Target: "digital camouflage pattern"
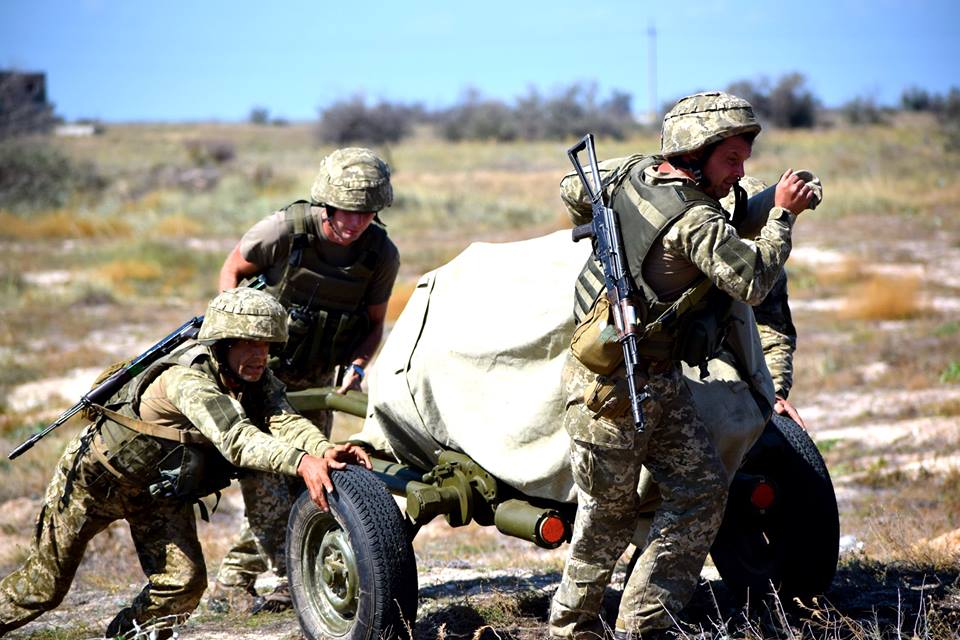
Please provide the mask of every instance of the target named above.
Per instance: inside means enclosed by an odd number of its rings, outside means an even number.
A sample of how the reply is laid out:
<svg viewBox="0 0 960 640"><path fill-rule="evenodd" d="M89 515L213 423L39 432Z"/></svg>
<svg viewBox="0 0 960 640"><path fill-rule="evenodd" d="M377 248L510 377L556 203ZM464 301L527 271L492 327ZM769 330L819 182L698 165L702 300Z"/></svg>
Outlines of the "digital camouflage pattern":
<svg viewBox="0 0 960 640"><path fill-rule="evenodd" d="M285 305L306 307L312 319L299 321L291 314L288 350L272 358L270 365L292 390L333 385L333 369L352 356L357 344L371 332L366 307L384 303L388 299L399 268L398 251L382 227L372 226L350 248L334 244L317 231L294 265L288 260L297 226L320 228L322 210L303 205L308 210L288 208L258 223L241 239L245 259L260 266L271 284L269 288ZM281 577L285 576L285 538L288 513L298 493L283 479L263 474L253 474L241 479L246 513L241 531L224 559L217 580L223 587L249 588L259 574L271 568ZM343 148L324 157L310 193L313 205L322 204L349 211L375 212L392 205L393 197L389 166L368 148ZM329 436L333 415L326 411L309 414L317 432Z"/></svg>
<svg viewBox="0 0 960 640"><path fill-rule="evenodd" d="M49 486L37 524L37 534L25 565L0 582L0 633L16 628L58 605L69 588L89 539L117 519L127 519L148 583L131 605L119 613L110 629L129 629L135 620L141 625L162 617L161 625L173 625L172 614L182 620L195 608L207 584L204 561L196 533L193 505L175 498L150 496L145 474L121 473L121 478L109 473L90 449L99 445L98 427L91 425L68 445ZM332 445L309 421L295 414L284 396L284 386L267 371L259 385L250 385L240 399L227 392L207 371L174 364L149 385L141 396L166 425L199 430L234 465L293 476L305 452L320 456Z"/></svg>
<svg viewBox="0 0 960 640"><path fill-rule="evenodd" d="M686 154L733 136L750 133L760 133L761 127L749 102L733 95L721 92L706 92L692 95L681 99L664 117L661 139L661 154L666 157Z"/></svg>
<svg viewBox="0 0 960 640"><path fill-rule="evenodd" d="M567 209L572 223L576 226L588 223L592 220L592 205L580 179L575 171L570 171L560 182L560 197ZM612 158L598 162L598 166L601 182L604 186L607 202L612 202L612 192L616 177L627 171L629 167L643 160L644 156L638 154L627 157Z"/></svg>
<svg viewBox="0 0 960 640"><path fill-rule="evenodd" d="M793 357L797 347L797 332L793 323L789 303L787 284L787 272L783 271L764 300L753 308L766 363L772 377L776 394L785 400L788 396L793 384Z"/></svg>
<svg viewBox="0 0 960 640"><path fill-rule="evenodd" d="M258 576L271 569L280 579L285 579L287 574L285 547L286 524L292 504L303 490L302 482L287 476L257 472L241 478L240 483L244 503L246 507L241 529L221 563L217 576L218 584L234 589L247 591L254 587Z"/></svg>
<svg viewBox="0 0 960 640"><path fill-rule="evenodd" d="M288 337L287 330L287 314L283 306L267 293L246 287L225 290L209 302L197 340L207 343L222 339L244 339L271 342L286 342Z"/></svg>
<svg viewBox="0 0 960 640"><path fill-rule="evenodd" d="M144 401L151 396L156 385L163 385L164 395L177 411L163 420L172 426L179 422L182 428L195 428L208 438L231 464L244 468L295 476L300 460L305 453L320 456L333 445L310 421L295 413L286 398L284 385L267 370L255 388L257 399L251 394L241 400L224 391L220 384L201 371L183 366L173 366L162 374L144 393ZM251 413L248 409L255 401L257 405ZM254 419L253 412L260 414Z"/></svg>
<svg viewBox="0 0 960 640"><path fill-rule="evenodd" d="M66 595L90 539L116 520L127 519L140 562L149 581L130 605L118 614L117 620L126 620L132 629L132 620L144 624L155 618L165 618L159 626L170 626L176 621L168 616L186 618L199 602L207 583L201 548L197 538L193 505L180 501L152 498L146 487L117 481L88 452L92 426L70 441L47 489L36 527L36 536L24 566L0 581L0 635L25 624L58 605Z"/></svg>
<svg viewBox="0 0 960 640"><path fill-rule="evenodd" d="M320 168L311 188L312 202L325 204L347 211L376 212L391 205L393 200L393 193L390 181L390 170L387 164L369 149L352 147L335 150L322 160Z"/></svg>
<svg viewBox="0 0 960 640"><path fill-rule="evenodd" d="M578 507L570 548L561 583L553 599L550 615L550 636L566 638L604 638L603 623L598 619L603 594L617 560L628 545L639 521L640 507L637 486L642 465L646 465L666 496L654 519L647 544L625 586L615 628L640 634L671 626L670 616L684 607L695 589L702 565L722 519L726 495L727 476L706 429L696 412L678 366L651 375L648 386L653 398L645 401L646 431L637 435L629 409L615 417L595 419L583 404L583 391L595 376L572 356L564 368L564 388L568 399L564 424L571 438L571 464L578 491Z"/></svg>
<svg viewBox="0 0 960 640"><path fill-rule="evenodd" d="M754 307L754 312L766 363L772 377L777 395L783 398L788 397L793 381L793 358L797 345L797 333L793 323L789 303L787 270L783 269L766 297ZM739 182L750 198L767 189L766 183L759 179L751 176L745 176ZM807 183L813 190L813 198L818 204L823 198L823 186L815 175L814 180ZM733 211L735 203L732 193L720 201L722 206L729 212Z"/></svg>
<svg viewBox="0 0 960 640"><path fill-rule="evenodd" d="M271 569L279 578L285 578L287 574L285 546L288 515L295 501L304 488L300 479L277 474L256 472L245 474L239 479L245 506L245 513L241 529L221 563L217 578L218 583L231 588L245 590L253 587L258 576ZM332 430L333 416L331 411L317 411L306 414L318 432L328 439ZM330 386L333 382L332 372L318 382L319 386Z"/></svg>
<svg viewBox="0 0 960 640"><path fill-rule="evenodd" d="M719 204L715 206L694 206L668 229L662 240L665 259L690 262L719 288L734 299L754 305L762 301L776 281L792 247L791 232L796 216L784 208L777 207L772 210L757 239L752 242L742 240ZM652 184L669 184L677 179L660 179L651 171L648 175Z"/></svg>
<svg viewBox="0 0 960 640"><path fill-rule="evenodd" d="M675 362L667 373L652 374L649 384L657 401L644 403L648 429L641 437L634 433L631 414L595 417L584 408L583 395L595 376L572 358L564 374L568 400L565 423L572 440L571 455L579 507L567 563L551 609L550 634L557 637L588 637L603 631L597 617L604 590L616 560L629 543L636 525L636 491L641 463L647 464L666 501L656 513L647 545L625 587L616 628L641 633L670 626L670 614L682 608L693 593L702 564L721 521L726 497L727 475L712 442L695 409ZM775 285L791 249L791 232L796 216L785 209L773 207L754 242L742 240L718 201L706 197L703 204L695 204L665 230L646 256L660 277L659 285L667 291L689 286L689 274L699 272L734 300L757 305ZM678 123L690 125L685 138L665 124L665 144L706 144L707 135L725 135L738 126L759 129L754 120L745 101L717 94L684 101L672 112ZM650 186L695 185L692 181L662 174L652 165L637 176ZM619 214L648 216L652 226L665 217L645 202ZM710 103L724 105L724 111L704 109ZM566 204L573 213L579 214L575 202ZM620 168L612 163L608 168L611 176ZM717 115L733 111L733 117Z"/></svg>

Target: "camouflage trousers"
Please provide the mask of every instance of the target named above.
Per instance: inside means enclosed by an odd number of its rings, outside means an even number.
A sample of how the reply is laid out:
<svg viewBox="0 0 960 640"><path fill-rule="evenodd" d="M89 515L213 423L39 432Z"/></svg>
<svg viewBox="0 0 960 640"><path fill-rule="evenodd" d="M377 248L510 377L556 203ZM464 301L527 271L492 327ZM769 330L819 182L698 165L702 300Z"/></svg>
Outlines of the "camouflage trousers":
<svg viewBox="0 0 960 640"><path fill-rule="evenodd" d="M651 376L647 387L653 396L644 403L646 430L636 434L631 412L611 418L594 416L583 404L584 387L595 376L571 357L564 373L568 399L565 425L571 437L570 457L578 495L578 506L570 548L561 582L553 599L550 614L550 635L559 638L593 638L604 635L604 625L599 616L604 592L618 558L626 549L641 517L637 486L643 464L659 485L663 500L656 512L646 544L625 585L615 628L638 634L671 626L671 616L687 604L696 586L703 563L722 520L727 490L727 475L707 431L695 408L678 367Z"/></svg>
<svg viewBox="0 0 960 640"><path fill-rule="evenodd" d="M286 553L286 530L288 517L293 504L305 488L301 478L263 472L248 471L239 480L245 508L245 512L240 531L221 563L217 577L219 583L229 587L245 588L252 587L260 574L272 570L280 579L287 576ZM317 411L303 414L309 419L329 438L332 427L333 417L331 411Z"/></svg>
<svg viewBox="0 0 960 640"><path fill-rule="evenodd" d="M207 585L205 565L197 534L193 505L176 500L152 497L145 488L120 482L95 461L88 448L85 430L68 445L47 488L43 505L37 519L34 540L25 564L0 582L0 635L24 625L60 604L68 591L89 541L113 522L122 519L127 520L139 560L148 582L131 604L119 613L108 628L118 631L131 630L134 623L168 630L159 632L159 637L169 637L169 627L181 622L196 608Z"/></svg>

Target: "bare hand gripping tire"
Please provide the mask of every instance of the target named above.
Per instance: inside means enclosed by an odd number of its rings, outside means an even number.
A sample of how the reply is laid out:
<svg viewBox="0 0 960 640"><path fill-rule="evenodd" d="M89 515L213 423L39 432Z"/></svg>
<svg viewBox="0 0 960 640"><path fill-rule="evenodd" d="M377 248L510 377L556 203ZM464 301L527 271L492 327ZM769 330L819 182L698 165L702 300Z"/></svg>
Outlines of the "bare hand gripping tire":
<svg viewBox="0 0 960 640"><path fill-rule="evenodd" d="M382 638L408 637L416 618L418 586L415 556L399 509L381 481L366 469L352 465L331 475L336 491L328 497L331 512L323 514L304 491L291 510L287 530L287 554L289 581L293 603L304 635L308 639L378 640Z"/></svg>
<svg viewBox="0 0 960 640"><path fill-rule="evenodd" d="M816 446L804 429L788 418L775 414L757 442L747 455L732 486L724 520L711 550L711 556L724 582L740 601L767 596L773 586L783 600L794 597L806 598L823 593L829 588L836 570L839 550L839 522L836 498L828 470ZM774 488L774 503L762 511L751 503L750 490L757 478L763 478Z"/></svg>

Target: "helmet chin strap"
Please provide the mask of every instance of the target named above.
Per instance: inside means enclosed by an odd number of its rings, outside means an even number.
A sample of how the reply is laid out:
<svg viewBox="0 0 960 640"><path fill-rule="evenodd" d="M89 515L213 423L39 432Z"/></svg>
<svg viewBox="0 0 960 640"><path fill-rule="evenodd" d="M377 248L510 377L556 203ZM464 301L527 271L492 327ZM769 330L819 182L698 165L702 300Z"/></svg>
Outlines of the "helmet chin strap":
<svg viewBox="0 0 960 640"><path fill-rule="evenodd" d="M329 213L327 206L323 206L323 212L321 218L322 223L329 223L329 228L332 234L339 240L344 241L345 239L343 235L336 227L333 223L332 217Z"/></svg>
<svg viewBox="0 0 960 640"><path fill-rule="evenodd" d="M229 365L227 354L231 344L231 340L219 340L214 346L213 352L216 358L220 375L229 388L234 389L242 388L246 383L237 373L233 371Z"/></svg>

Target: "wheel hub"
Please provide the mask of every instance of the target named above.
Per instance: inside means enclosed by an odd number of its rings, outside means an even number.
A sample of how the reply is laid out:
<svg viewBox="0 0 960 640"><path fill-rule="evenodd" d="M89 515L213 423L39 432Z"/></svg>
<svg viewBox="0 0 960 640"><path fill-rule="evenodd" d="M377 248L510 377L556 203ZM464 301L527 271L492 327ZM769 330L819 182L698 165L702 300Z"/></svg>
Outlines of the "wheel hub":
<svg viewBox="0 0 960 640"><path fill-rule="evenodd" d="M340 527L339 523L327 513L315 519L306 536L306 547L316 552L304 557L302 564L307 591L311 607L315 610L328 632L334 635L344 635L355 622L359 599L359 573L355 557L348 536Z"/></svg>
<svg viewBox="0 0 960 640"><path fill-rule="evenodd" d="M323 594L334 609L342 615L351 616L356 612L357 578L355 559L342 530L329 530L325 535L317 557L317 573L321 578Z"/></svg>

